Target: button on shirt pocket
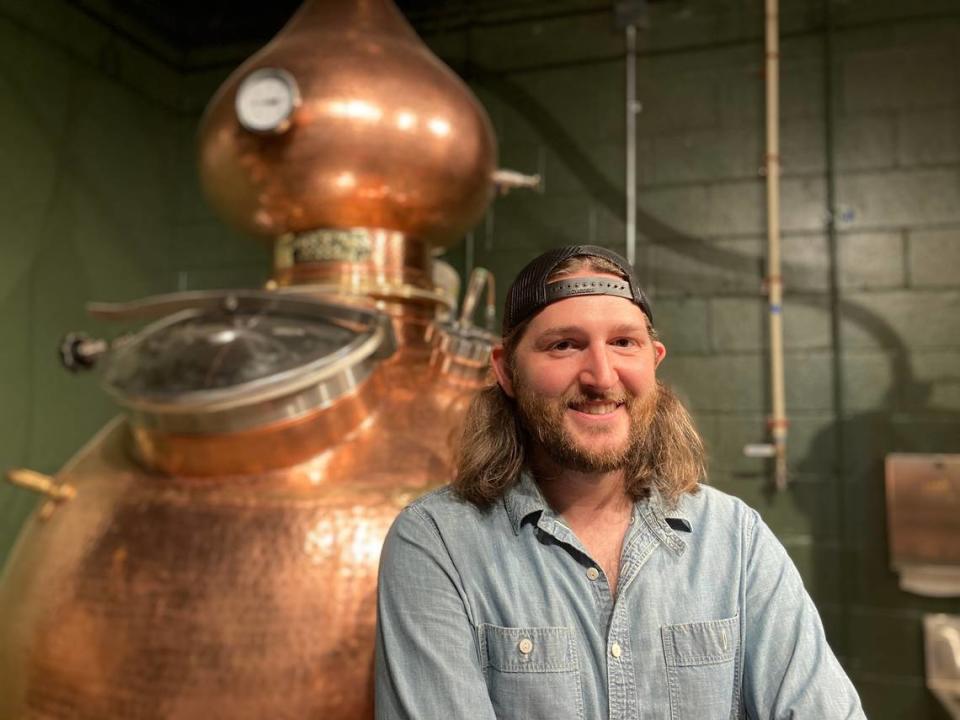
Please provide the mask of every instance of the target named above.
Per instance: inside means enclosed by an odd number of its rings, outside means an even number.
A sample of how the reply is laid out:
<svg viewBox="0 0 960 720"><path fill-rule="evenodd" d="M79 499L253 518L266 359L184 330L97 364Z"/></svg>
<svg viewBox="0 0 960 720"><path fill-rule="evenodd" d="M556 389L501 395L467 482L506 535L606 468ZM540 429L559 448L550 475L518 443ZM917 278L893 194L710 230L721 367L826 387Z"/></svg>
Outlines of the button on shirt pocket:
<svg viewBox="0 0 960 720"><path fill-rule="evenodd" d="M663 626L661 632L670 696L671 720L717 720L729 718L739 698L735 696L735 690L739 685L739 617L703 622Z"/></svg>
<svg viewBox="0 0 960 720"><path fill-rule="evenodd" d="M485 624L480 626L480 642L488 690L497 718L538 719L583 718L582 698L576 641L571 629L563 627L515 628Z"/></svg>

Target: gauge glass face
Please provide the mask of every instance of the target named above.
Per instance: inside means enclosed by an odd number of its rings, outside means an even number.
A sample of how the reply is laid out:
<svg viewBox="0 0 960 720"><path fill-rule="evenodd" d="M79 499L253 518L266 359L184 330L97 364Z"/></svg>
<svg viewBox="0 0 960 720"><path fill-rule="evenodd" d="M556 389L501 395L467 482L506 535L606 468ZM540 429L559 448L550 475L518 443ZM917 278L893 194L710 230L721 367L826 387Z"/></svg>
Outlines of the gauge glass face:
<svg viewBox="0 0 960 720"><path fill-rule="evenodd" d="M288 73L278 69L264 68L254 72L243 81L238 89L236 99L236 110L238 119L242 126L253 132L281 132L286 129L292 114L299 102L299 93L294 78Z"/></svg>

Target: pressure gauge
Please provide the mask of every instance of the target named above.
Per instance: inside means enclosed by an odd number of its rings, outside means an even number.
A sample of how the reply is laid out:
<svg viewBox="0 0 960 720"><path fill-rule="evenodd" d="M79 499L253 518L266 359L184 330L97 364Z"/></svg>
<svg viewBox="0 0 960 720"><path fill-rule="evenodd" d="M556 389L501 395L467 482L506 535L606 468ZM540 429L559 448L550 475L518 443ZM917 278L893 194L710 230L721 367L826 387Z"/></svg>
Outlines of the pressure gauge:
<svg viewBox="0 0 960 720"><path fill-rule="evenodd" d="M289 72L276 68L262 68L253 72L242 81L237 90L235 105L238 120L243 127L251 132L281 134L289 128L292 115L301 102L300 92L295 79Z"/></svg>

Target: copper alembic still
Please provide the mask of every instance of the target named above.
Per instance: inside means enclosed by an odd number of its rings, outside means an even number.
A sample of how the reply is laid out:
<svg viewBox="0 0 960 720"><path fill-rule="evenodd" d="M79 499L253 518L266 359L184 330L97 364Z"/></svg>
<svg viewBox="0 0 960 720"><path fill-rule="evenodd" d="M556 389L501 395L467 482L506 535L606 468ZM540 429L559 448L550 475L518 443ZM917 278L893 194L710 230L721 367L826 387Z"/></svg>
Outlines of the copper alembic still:
<svg viewBox="0 0 960 720"><path fill-rule="evenodd" d="M201 182L214 208L230 225L273 242L275 267L268 289L184 292L121 304L90 306L96 316L146 323L139 331L109 341L69 335L62 350L67 366L94 365L124 413L101 430L53 477L12 469L7 477L49 496L24 527L0 581L0 719L56 719L371 718L376 574L381 543L393 518L411 499L450 480L450 440L473 390L485 382L492 334L470 322L477 303L492 307L492 279L480 270L472 276L459 315L449 313L449 295L433 283L433 254L460 238L483 215L495 188L496 144L487 115L465 85L425 47L390 0L307 2L272 41L232 74L211 101L201 122L199 144Z"/></svg>

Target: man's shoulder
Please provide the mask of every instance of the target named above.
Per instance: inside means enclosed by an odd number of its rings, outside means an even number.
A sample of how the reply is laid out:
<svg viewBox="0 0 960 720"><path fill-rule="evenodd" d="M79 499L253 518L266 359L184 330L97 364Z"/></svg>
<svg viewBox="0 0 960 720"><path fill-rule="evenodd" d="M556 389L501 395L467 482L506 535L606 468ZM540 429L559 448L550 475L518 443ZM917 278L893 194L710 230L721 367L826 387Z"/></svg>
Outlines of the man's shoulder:
<svg viewBox="0 0 960 720"><path fill-rule="evenodd" d="M502 510L502 502L498 501L488 508L480 508L460 496L452 486L447 485L422 495L411 502L402 511L401 515L413 515L424 519L428 519L437 526L481 523L489 521L491 516Z"/></svg>
<svg viewBox="0 0 960 720"><path fill-rule="evenodd" d="M688 521L695 527L708 527L718 530L740 530L753 527L758 517L758 513L740 498L709 485L701 484L696 492L683 495L676 508L676 513Z"/></svg>

